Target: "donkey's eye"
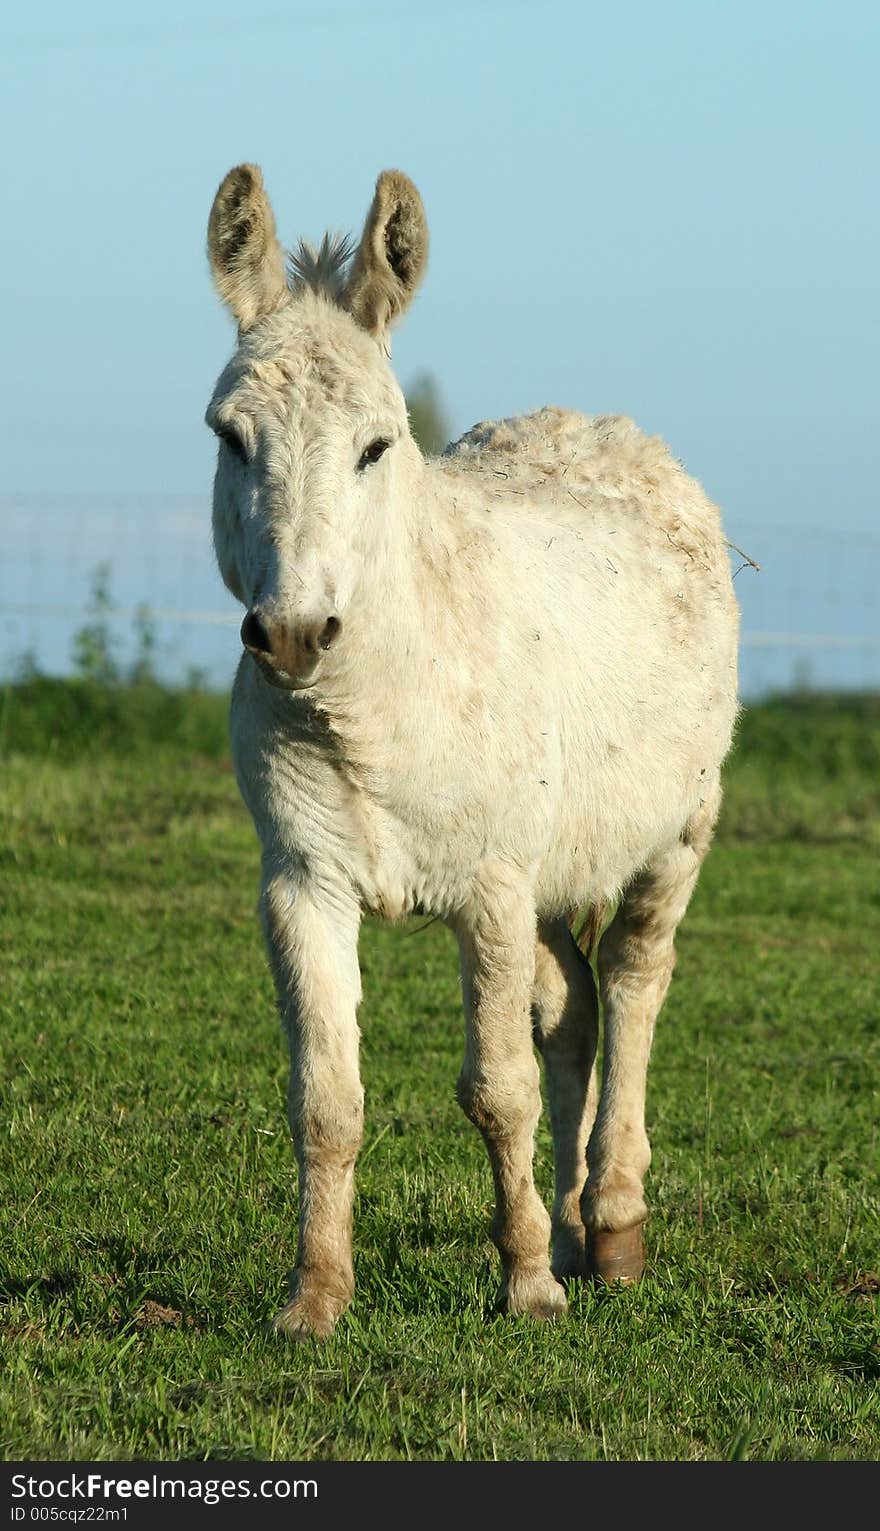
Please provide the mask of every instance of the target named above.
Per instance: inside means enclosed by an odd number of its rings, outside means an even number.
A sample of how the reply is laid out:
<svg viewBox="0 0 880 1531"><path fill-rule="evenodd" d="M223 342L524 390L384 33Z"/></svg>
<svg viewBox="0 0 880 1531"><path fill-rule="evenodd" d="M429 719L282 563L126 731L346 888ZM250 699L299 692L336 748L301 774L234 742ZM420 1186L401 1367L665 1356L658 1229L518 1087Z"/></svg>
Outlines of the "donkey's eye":
<svg viewBox="0 0 880 1531"><path fill-rule="evenodd" d="M248 459L242 439L231 426L223 426L216 431L217 436L241 462L246 463Z"/></svg>
<svg viewBox="0 0 880 1531"><path fill-rule="evenodd" d="M390 442L385 438L377 438L363 451L357 465L357 471L362 471L379 460L390 446Z"/></svg>

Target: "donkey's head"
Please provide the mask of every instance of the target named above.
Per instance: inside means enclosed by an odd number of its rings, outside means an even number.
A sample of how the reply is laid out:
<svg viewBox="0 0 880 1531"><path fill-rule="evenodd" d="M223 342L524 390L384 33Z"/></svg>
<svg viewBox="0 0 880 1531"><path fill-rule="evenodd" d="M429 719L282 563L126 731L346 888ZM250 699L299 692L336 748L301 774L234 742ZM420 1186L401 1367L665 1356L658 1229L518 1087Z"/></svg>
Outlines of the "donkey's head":
<svg viewBox="0 0 880 1531"><path fill-rule="evenodd" d="M405 401L387 363L389 326L407 307L425 270L427 230L420 194L404 174L389 170L380 175L360 244L354 252L346 240L325 239L317 251L302 243L287 270L259 168L246 164L229 171L215 197L208 227L208 253L217 290L239 324L238 350L219 379L205 418L219 439L213 515L215 548L223 581L248 609L241 628L242 642L269 680L290 690L312 685L324 651L343 642L345 621L363 572L392 533L393 507L420 457L409 431Z"/></svg>

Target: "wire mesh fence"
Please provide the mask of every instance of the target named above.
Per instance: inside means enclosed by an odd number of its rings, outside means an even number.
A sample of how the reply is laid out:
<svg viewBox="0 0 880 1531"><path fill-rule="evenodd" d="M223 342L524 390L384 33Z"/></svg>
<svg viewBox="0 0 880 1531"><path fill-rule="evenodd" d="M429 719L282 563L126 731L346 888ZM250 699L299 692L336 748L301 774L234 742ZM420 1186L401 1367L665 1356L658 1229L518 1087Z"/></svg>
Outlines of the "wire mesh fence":
<svg viewBox="0 0 880 1531"><path fill-rule="evenodd" d="M212 690L228 688L241 650L236 636L242 613L221 583L212 554L209 503L206 498L134 496L121 497L16 497L0 502L5 551L0 570L0 674L9 679L26 667L59 676L75 669L76 637L93 614L96 570L105 569L107 601L102 616L121 670L136 664L145 631L150 633L150 664L159 678L173 685L195 677ZM731 549L736 591L742 609L741 692L746 700L785 690L880 690L880 622L877 591L880 584L880 536L843 529L817 529L738 523L727 531L761 571Z"/></svg>

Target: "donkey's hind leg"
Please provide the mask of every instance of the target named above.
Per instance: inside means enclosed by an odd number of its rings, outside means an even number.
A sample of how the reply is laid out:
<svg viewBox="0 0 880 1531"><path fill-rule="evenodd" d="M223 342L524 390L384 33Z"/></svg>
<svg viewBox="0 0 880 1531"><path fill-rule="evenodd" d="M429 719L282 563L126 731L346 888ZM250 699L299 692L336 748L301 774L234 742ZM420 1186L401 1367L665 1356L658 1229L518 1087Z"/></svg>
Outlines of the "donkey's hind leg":
<svg viewBox="0 0 880 1531"><path fill-rule="evenodd" d="M626 889L615 917L599 942L598 963L604 1019L603 1081L597 1116L588 1147L589 1174L581 1206L587 1233L588 1257L594 1273L601 1280L631 1282L641 1276L644 1264L641 1226L647 1215L642 1183L652 1158L644 1121L647 1068L655 1021L666 995L674 965L674 936L694 889L702 860L709 846L721 796L717 784L685 827L678 842L654 858Z"/></svg>
<svg viewBox="0 0 880 1531"><path fill-rule="evenodd" d="M541 921L538 927L532 1009L535 1040L544 1058L549 1111L554 1145L555 1194L552 1217L552 1271L558 1279L585 1274L585 1229L579 1205L586 1177L586 1146L596 1113L596 1088L594 1071L598 1025L598 1004L592 970L576 944L565 920Z"/></svg>

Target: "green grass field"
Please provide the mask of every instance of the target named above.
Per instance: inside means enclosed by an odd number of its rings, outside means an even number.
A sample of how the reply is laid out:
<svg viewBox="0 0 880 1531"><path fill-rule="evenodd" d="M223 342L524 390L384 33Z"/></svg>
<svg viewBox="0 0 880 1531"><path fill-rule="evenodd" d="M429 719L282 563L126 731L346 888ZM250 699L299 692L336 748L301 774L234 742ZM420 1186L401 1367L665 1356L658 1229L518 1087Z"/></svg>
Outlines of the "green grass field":
<svg viewBox="0 0 880 1531"><path fill-rule="evenodd" d="M783 701L747 711L741 723L719 835L680 935L678 970L658 1029L649 1080L649 1274L638 1290L572 1290L569 1317L552 1327L494 1314L498 1262L488 1239L491 1187L483 1145L453 1100L462 1042L455 945L445 929L364 928L362 1033L367 1126L356 1207L357 1299L330 1342L296 1348L264 1331L284 1294L294 1247L296 1180L284 1113L285 1058L256 920L258 850L225 757L225 702L212 698L37 681L8 690L0 705L3 1179L6 1220L0 1276L0 1451L13 1459L876 1459L880 1454L878 1039L877 953L880 948L880 704L875 698ZM535 1155L540 1187L550 1190L549 1134L542 1124Z"/></svg>

